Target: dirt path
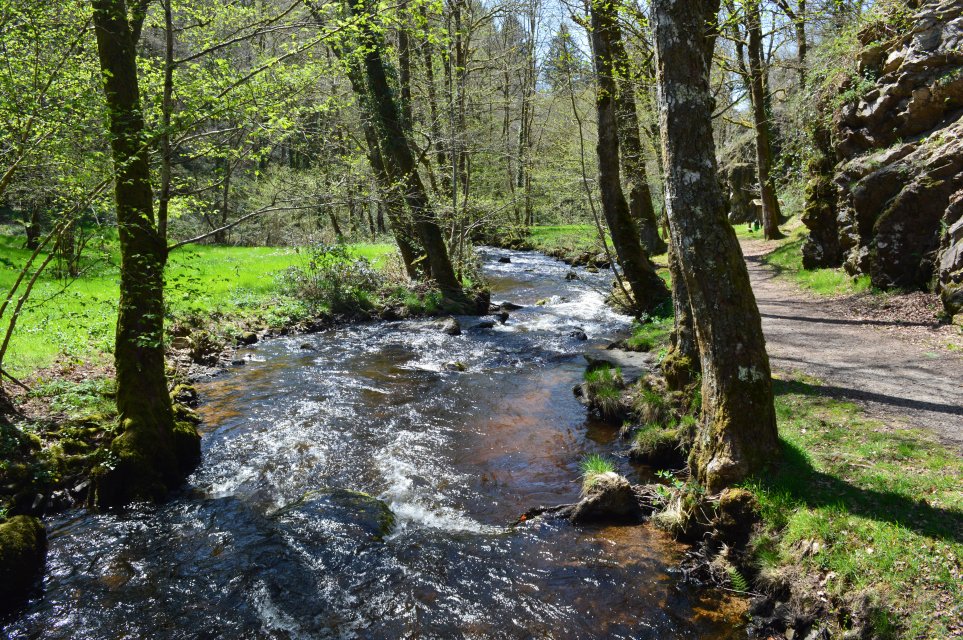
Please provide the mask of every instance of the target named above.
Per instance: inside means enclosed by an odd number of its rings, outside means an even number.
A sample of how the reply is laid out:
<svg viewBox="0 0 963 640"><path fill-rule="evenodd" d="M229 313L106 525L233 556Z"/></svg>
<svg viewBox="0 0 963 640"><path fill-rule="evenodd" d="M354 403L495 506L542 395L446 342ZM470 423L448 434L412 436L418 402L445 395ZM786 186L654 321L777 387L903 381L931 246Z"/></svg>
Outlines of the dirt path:
<svg viewBox="0 0 963 640"><path fill-rule="evenodd" d="M861 403L875 416L894 426L922 427L935 433L945 443L963 451L963 357L937 346L940 337L948 331L956 331L954 327L935 328L924 323L860 318L858 310L846 309L846 301L821 298L801 290L789 280L776 277L774 271L760 260L774 246L770 243L748 241L742 244L760 311L772 365L774 371L793 372L800 371L819 379L819 392Z"/></svg>

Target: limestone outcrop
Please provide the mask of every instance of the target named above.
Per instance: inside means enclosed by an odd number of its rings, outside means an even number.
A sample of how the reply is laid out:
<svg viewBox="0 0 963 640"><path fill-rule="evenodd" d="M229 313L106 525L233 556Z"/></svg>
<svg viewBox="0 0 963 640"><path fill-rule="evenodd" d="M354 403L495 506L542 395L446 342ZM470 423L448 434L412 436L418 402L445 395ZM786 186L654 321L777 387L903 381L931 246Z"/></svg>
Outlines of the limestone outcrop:
<svg viewBox="0 0 963 640"><path fill-rule="evenodd" d="M806 268L843 266L851 275L869 274L875 287L931 290L942 293L947 312L952 316L963 303L963 223L963 30L963 4L953 0L923 0L909 3L892 16L893 25L884 21L869 26L859 35L863 48L858 59L858 74L840 87L838 96L860 95L838 107L831 123L816 130L816 142L822 154L811 163L804 222L811 232L802 250Z"/></svg>

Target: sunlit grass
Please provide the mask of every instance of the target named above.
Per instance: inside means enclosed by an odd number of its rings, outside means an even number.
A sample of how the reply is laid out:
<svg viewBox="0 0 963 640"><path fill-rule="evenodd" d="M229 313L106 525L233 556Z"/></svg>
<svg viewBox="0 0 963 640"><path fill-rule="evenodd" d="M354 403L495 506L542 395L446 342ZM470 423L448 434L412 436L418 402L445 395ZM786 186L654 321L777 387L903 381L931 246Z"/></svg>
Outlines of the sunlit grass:
<svg viewBox="0 0 963 640"><path fill-rule="evenodd" d="M786 242L764 258L764 262L775 268L782 275L787 276L804 288L822 295L833 295L859 293L871 289L870 279L868 275L861 275L853 278L841 268L825 268L809 270L803 268L801 248L803 243L803 239L797 238Z"/></svg>
<svg viewBox="0 0 963 640"><path fill-rule="evenodd" d="M589 454L581 461L580 466L583 478L583 491L587 491L594 483L600 475L615 472L616 467L612 461L599 454Z"/></svg>
<svg viewBox="0 0 963 640"><path fill-rule="evenodd" d="M98 262L85 263L83 277L71 282L60 280L52 269L38 281L20 318L4 366L16 375L26 375L33 370L57 363L99 362L112 354L119 287L118 262L116 244L108 243ZM278 324L305 312L299 301L278 294L276 276L286 268L306 264L309 255L290 248L258 247L225 247L197 245L172 251L165 274L169 322L191 315L240 316L257 313L269 324ZM0 289L5 295L30 252L20 248L22 238L0 236ZM371 260L376 266L383 265L395 250L391 244L362 244L352 246L353 255Z"/></svg>
<svg viewBox="0 0 963 640"><path fill-rule="evenodd" d="M784 455L776 471L748 486L760 500L767 531L755 544L757 563L764 574L784 573L784 577L821 584L828 596L844 602L866 593L874 603L878 634L898 628L897 638L949 638L963 619L963 460L924 432L903 429L893 430L865 416L855 405L826 397L816 381L776 381L776 407Z"/></svg>

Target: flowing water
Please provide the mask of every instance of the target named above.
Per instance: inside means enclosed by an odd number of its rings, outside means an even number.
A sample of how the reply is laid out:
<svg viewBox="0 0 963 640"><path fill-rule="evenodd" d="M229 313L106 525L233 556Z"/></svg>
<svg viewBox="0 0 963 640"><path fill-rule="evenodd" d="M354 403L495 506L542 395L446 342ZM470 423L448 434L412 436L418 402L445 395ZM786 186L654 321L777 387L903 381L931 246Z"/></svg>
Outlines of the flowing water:
<svg viewBox="0 0 963 640"><path fill-rule="evenodd" d="M482 257L495 299L526 305L494 329L471 329L480 320L462 317L463 335L447 336L428 320L364 324L266 342L245 352L249 363L201 386L204 458L182 495L159 508L139 508L122 515L81 513L49 522L50 546L44 594L2 630L13 638L735 638L741 604L718 593L681 587L672 572L681 548L650 526L576 528L566 523L534 521L514 529L507 525L532 506L575 501L580 488L578 463L587 452L614 453L625 447L610 427L594 422L571 393L584 368L583 352L624 332L629 322L602 304L611 273L565 281L568 266L537 254L486 249ZM385 501L397 518L390 531L380 531L368 500L324 492L333 487L364 492ZM620 466L633 479L644 473L621 459ZM588 333L588 343L569 336L574 325Z"/></svg>

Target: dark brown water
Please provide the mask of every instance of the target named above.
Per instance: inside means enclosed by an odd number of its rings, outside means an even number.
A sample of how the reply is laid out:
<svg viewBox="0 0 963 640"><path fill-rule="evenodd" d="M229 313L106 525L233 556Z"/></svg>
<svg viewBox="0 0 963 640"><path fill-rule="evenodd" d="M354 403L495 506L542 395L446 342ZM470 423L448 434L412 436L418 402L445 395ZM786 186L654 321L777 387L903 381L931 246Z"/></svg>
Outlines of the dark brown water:
<svg viewBox="0 0 963 640"><path fill-rule="evenodd" d="M580 355L588 345L603 344L629 323L601 304L609 276L581 273L583 280L566 282L567 266L539 255L488 250L485 269L495 288L494 298L526 305L503 326L473 332L477 319L463 319L464 335L451 338L424 321L347 327L312 336L273 340L248 351L251 363L201 386L205 422L204 459L182 495L165 505L118 515L81 514L50 522L50 551L44 595L2 631L15 638L744 638L736 627L743 605L715 593L681 588L671 573L681 548L649 526L586 528L538 521L514 530L505 526L533 505L574 501L579 491L578 461L588 452L615 453L624 447L610 428L593 422L571 394L585 364ZM385 539L364 532L352 510L321 508L314 502L291 506L308 493L331 487L363 491L388 503L398 520ZM589 344L567 336L573 324L589 333ZM446 371L449 362L464 363L466 372ZM512 265L495 262L500 255L511 255ZM622 461L623 473L641 473ZM298 348L310 341L313 352Z"/></svg>

